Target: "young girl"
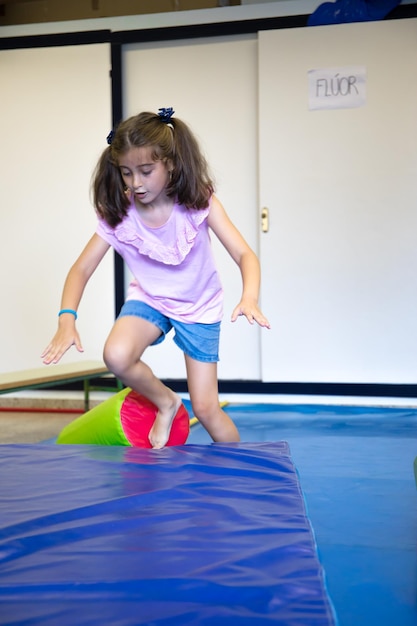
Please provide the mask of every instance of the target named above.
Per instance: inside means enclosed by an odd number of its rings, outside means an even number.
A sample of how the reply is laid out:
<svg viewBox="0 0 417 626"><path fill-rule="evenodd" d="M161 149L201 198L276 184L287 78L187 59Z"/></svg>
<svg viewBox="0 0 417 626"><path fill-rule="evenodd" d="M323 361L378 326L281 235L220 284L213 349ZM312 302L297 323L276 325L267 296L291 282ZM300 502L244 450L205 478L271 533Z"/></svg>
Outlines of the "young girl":
<svg viewBox="0 0 417 626"><path fill-rule="evenodd" d="M100 158L93 179L94 202L98 216L97 230L71 268L64 285L57 332L41 356L45 364L56 363L72 345L83 351L75 323L78 307L86 284L111 246L121 255L135 278L129 288L126 300L105 344L104 360L109 370L127 386L151 400L160 409L149 436L153 448L162 448L167 442L172 422L182 400L158 379L141 358L147 346L159 343L172 328L175 332L174 341L184 353L189 393L194 414L216 442L239 442L239 434L233 422L219 406L217 372L220 321L222 317L223 293L211 248L209 229L214 232L240 269L243 286L241 299L232 314L231 320L244 315L250 323L269 328L269 323L258 307L260 276L258 259L229 218L220 202L213 194L213 184L208 173L207 164L189 127L173 115L172 109L160 109L158 114L144 112L123 122L108 137L108 146Z"/></svg>

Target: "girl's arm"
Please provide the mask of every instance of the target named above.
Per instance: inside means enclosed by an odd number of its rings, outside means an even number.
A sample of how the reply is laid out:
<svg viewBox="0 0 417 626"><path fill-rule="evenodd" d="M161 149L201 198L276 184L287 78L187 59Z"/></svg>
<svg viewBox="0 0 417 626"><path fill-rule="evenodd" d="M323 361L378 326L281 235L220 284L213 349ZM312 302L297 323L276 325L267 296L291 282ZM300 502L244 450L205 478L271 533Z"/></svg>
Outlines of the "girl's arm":
<svg viewBox="0 0 417 626"><path fill-rule="evenodd" d="M100 263L110 246L95 233L71 268L66 278L61 300L61 310L66 309L77 310L86 285L88 281ZM70 313L65 313L59 316L58 325L58 329L52 340L42 353L41 357L45 364L56 363L60 360L64 353L74 344L78 351L82 352L83 350L78 332L75 323L75 316Z"/></svg>
<svg viewBox="0 0 417 626"><path fill-rule="evenodd" d="M258 303L260 284L260 267L258 258L229 218L219 200L214 195L213 197L208 219L208 224L240 269L243 284L241 300L232 313L231 321L235 322L238 316L245 316L252 325L255 320L260 326L270 328L270 324L264 316L259 308Z"/></svg>

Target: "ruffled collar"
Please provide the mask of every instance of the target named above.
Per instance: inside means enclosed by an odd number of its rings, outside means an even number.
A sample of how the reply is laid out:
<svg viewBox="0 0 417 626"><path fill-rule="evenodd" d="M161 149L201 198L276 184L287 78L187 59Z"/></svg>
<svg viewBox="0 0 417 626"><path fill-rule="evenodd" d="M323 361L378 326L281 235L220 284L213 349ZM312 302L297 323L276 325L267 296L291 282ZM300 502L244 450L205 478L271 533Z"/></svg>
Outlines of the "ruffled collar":
<svg viewBox="0 0 417 626"><path fill-rule="evenodd" d="M139 253L159 262L170 265L179 265L189 253L193 247L201 224L206 220L211 206L204 209L189 209L175 203L170 216L166 223L156 228L147 227L141 220L133 203L129 208L127 216L113 231L114 236L122 244L126 244L137 249Z"/></svg>

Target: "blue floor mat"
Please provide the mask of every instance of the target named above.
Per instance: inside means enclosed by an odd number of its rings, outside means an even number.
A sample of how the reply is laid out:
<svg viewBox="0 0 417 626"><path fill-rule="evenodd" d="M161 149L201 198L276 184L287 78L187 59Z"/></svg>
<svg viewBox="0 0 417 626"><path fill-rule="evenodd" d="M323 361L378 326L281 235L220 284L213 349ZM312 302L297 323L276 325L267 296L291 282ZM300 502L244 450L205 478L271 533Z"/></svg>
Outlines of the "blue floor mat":
<svg viewBox="0 0 417 626"><path fill-rule="evenodd" d="M297 474L286 442L265 443L190 445L160 450L82 445L0 445L0 625L84 626L100 624L123 626L257 626L273 624L279 626L333 626L336 621L326 587Z"/></svg>
<svg viewBox="0 0 417 626"><path fill-rule="evenodd" d="M327 584L341 626L417 626L417 495L413 472L413 462L417 454L417 411L413 409L314 405L232 405L225 408L238 427L243 441L288 441L299 476L317 541L319 554L325 569ZM209 443L209 438L201 426L192 428L189 442Z"/></svg>

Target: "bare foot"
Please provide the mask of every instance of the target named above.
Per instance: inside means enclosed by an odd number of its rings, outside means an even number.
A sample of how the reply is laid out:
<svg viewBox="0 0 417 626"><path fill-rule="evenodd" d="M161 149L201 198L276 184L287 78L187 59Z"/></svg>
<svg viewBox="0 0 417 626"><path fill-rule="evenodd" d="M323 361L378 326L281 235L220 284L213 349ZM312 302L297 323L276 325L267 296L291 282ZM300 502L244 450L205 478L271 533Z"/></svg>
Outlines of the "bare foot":
<svg viewBox="0 0 417 626"><path fill-rule="evenodd" d="M176 414L182 403L181 398L172 391L172 401L168 407L163 410L159 410L154 423L149 434L149 441L154 449L159 449L165 446L169 438L172 423Z"/></svg>

